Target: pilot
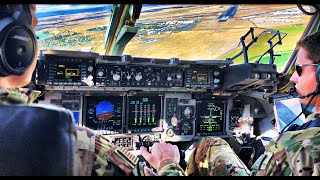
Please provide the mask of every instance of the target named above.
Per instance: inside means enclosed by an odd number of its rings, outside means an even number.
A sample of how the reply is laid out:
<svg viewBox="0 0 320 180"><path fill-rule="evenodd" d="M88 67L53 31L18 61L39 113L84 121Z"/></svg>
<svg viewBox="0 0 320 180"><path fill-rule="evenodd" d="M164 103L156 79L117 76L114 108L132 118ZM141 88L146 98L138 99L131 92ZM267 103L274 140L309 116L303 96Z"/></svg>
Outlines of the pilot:
<svg viewBox="0 0 320 180"><path fill-rule="evenodd" d="M12 75L13 76L0 77L0 104L15 103L31 103L37 98L40 93L39 91L29 91L27 88L21 88L25 86L31 81L32 75L32 74L36 66L36 60L35 60L24 74L20 76L16 76ZM36 18L33 18L31 28L35 28L38 22ZM31 4L30 8L33 16L36 6ZM4 18L7 14L5 13L0 13L0 19ZM12 5L11 4L12 8L17 8L17 6L16 5ZM0 5L3 6L5 5Z"/></svg>
<svg viewBox="0 0 320 180"><path fill-rule="evenodd" d="M320 91L320 32L316 32L300 40L296 45L299 49L296 64L296 71L289 80L294 83L302 104L310 104L316 108L316 112L308 116L306 122L300 126L291 126L267 144L265 153L260 156L254 163L250 169L240 160L226 141L218 137L204 137L195 148L190 157L187 163L187 167L184 174L190 176L194 175L199 176L266 176L320 176ZM142 154L150 163L156 158L156 154L149 153L143 150Z"/></svg>
<svg viewBox="0 0 320 180"><path fill-rule="evenodd" d="M159 162L152 167L159 171L155 174L146 166L142 169L137 170L138 162L138 158L131 155L125 150L113 145L106 139L102 136L95 134L93 130L86 128L77 126L77 145L80 152L80 157L81 161L80 166L80 175L86 176L95 175L102 176L125 175L178 175L174 168L181 170L178 172L184 172L177 164L179 161L179 154L177 146L166 143L156 143L152 151L157 157L153 159L151 156L149 159ZM35 70L37 60L35 58L33 62L25 72L21 75L0 76L0 104L31 104L39 96L40 92L38 91L31 91L24 87L30 83L33 71ZM10 9L17 10L18 5L9 5L0 5L0 19L8 16L8 12L4 11L8 8L4 6L9 6ZM38 22L38 21L35 15L36 5L30 5L30 10L32 17L32 22L31 26L34 30Z"/></svg>

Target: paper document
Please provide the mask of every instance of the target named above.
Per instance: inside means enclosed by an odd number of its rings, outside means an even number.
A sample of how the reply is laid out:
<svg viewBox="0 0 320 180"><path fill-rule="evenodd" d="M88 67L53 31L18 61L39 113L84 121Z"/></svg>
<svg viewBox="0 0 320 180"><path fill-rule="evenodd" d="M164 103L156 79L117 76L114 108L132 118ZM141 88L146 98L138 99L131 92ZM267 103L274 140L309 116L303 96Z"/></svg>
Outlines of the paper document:
<svg viewBox="0 0 320 180"><path fill-rule="evenodd" d="M276 123L276 129L280 132L282 131L284 127L288 124L299 115L302 111L301 103L300 103L298 98L292 98L294 99L289 99L280 101L276 101L274 104L274 111ZM301 114L300 117L295 120L290 126L294 124L301 125L305 122L306 119L304 114Z"/></svg>

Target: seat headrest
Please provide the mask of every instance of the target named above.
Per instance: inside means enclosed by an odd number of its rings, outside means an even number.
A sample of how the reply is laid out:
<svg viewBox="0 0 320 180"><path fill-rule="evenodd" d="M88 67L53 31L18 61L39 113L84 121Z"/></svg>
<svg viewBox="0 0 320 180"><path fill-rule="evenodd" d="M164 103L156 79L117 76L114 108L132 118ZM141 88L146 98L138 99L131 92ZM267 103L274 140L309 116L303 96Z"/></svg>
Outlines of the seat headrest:
<svg viewBox="0 0 320 180"><path fill-rule="evenodd" d="M34 105L30 106L22 105L0 105L0 175L31 176L62 176L77 175L77 157L75 156L76 150L76 133L74 128L72 116L71 112L62 108L51 106L46 106Z"/></svg>

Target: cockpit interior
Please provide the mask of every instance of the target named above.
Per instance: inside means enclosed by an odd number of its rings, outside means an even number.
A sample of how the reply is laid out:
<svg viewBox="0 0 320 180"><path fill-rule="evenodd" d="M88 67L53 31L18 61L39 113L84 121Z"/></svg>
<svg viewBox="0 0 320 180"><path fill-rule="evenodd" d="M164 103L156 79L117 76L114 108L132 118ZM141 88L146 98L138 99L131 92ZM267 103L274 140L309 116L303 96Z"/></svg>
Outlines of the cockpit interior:
<svg viewBox="0 0 320 180"><path fill-rule="evenodd" d="M244 162L248 164L253 149L262 147L279 133L274 112L275 102L292 97L288 93L292 84L289 79L295 70L294 64L297 52L295 43L302 37L320 29L319 7L291 4L269 4L265 6L261 4L216 4L160 5L143 4L83 5L39 5L37 11L39 22L36 32L39 43L39 53L37 66L32 82L29 86L42 92L36 103L53 105L66 108L73 112L75 126L87 127L109 139L116 145L125 147L135 155L139 155L139 148L143 146L149 148L156 142L169 142L178 146L181 154L181 166L183 167L194 147L201 138L207 136L219 136L226 140ZM315 110L310 106L305 113L311 113Z"/></svg>

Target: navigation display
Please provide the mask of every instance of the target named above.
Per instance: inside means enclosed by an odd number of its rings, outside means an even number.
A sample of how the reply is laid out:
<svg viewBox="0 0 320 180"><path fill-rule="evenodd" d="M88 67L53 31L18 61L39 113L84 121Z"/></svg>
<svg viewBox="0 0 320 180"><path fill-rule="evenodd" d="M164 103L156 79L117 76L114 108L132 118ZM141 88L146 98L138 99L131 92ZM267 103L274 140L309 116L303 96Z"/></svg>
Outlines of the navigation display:
<svg viewBox="0 0 320 180"><path fill-rule="evenodd" d="M224 108L224 102L220 101L206 100L202 101L197 101L197 111L196 130L198 135L223 135L225 132Z"/></svg>
<svg viewBox="0 0 320 180"><path fill-rule="evenodd" d="M128 98L128 129L130 130L134 130L134 132L148 132L152 130L152 128L159 126L161 111L162 97L158 96L133 96Z"/></svg>
<svg viewBox="0 0 320 180"><path fill-rule="evenodd" d="M49 64L51 65L51 69L53 74L53 78L54 82L62 82L75 83L81 82L81 73L80 75L81 67L81 63L74 63L76 62L69 63L63 62L65 63L53 64Z"/></svg>
<svg viewBox="0 0 320 180"><path fill-rule="evenodd" d="M103 96L88 96L85 101L86 103L86 108L85 113L86 121L85 126L94 130L122 130L123 105L123 97Z"/></svg>
<svg viewBox="0 0 320 180"><path fill-rule="evenodd" d="M201 74L196 71L193 71L192 78L192 84L208 84L208 75L206 74Z"/></svg>

